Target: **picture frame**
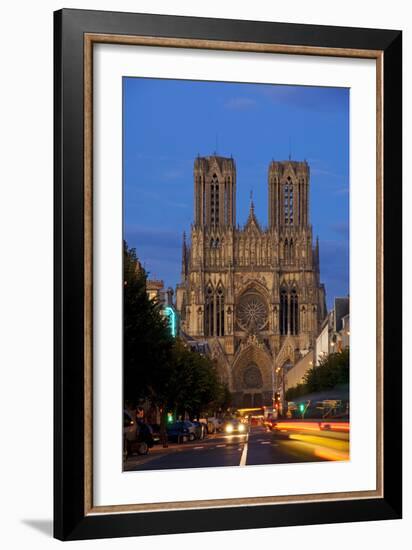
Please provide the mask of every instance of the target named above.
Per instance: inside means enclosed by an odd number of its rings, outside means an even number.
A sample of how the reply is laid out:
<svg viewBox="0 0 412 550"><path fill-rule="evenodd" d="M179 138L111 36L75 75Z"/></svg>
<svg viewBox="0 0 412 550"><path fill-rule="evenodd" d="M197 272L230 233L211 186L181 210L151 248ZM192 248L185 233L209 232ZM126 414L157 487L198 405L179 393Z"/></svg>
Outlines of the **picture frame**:
<svg viewBox="0 0 412 550"><path fill-rule="evenodd" d="M313 25L215 19L64 9L54 13L54 143L54 240L55 244L54 273L55 332L54 349L54 537L63 540L257 528L400 518L402 513L402 338L401 334L402 242L402 31L319 26ZM330 494L235 498L222 501L173 502L153 504L94 506L93 497L93 237L93 47L100 43L200 50L253 52L293 55L371 59L376 61L376 236L377 256L376 407L377 473L375 490Z"/></svg>

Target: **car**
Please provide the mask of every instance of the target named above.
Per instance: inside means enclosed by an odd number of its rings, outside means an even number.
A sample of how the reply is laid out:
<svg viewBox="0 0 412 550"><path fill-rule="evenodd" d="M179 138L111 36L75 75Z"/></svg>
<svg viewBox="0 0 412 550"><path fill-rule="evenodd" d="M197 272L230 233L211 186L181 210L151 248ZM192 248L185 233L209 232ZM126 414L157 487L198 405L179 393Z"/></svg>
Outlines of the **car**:
<svg viewBox="0 0 412 550"><path fill-rule="evenodd" d="M215 417L211 417L207 419L207 433L212 434L214 433L221 432L223 428L223 421L219 418Z"/></svg>
<svg viewBox="0 0 412 550"><path fill-rule="evenodd" d="M134 420L131 414L127 410L123 410L123 452L125 461L134 452L140 455L145 455L154 444L153 431L150 425L143 422Z"/></svg>
<svg viewBox="0 0 412 550"><path fill-rule="evenodd" d="M223 432L229 435L234 434L246 434L248 430L248 425L242 422L238 419L230 419L225 421L223 424Z"/></svg>
<svg viewBox="0 0 412 550"><path fill-rule="evenodd" d="M207 431L207 426L203 423L199 421L193 421L192 423L195 427L195 433L196 439L204 439L206 435Z"/></svg>
<svg viewBox="0 0 412 550"><path fill-rule="evenodd" d="M158 424L150 424L151 430L152 428L153 443L155 444L159 444L160 442L160 425Z"/></svg>
<svg viewBox="0 0 412 550"><path fill-rule="evenodd" d="M193 423L189 421L175 421L167 426L167 430L168 438L173 441L177 441L178 443L183 442L188 440L193 441L196 437L196 429Z"/></svg>

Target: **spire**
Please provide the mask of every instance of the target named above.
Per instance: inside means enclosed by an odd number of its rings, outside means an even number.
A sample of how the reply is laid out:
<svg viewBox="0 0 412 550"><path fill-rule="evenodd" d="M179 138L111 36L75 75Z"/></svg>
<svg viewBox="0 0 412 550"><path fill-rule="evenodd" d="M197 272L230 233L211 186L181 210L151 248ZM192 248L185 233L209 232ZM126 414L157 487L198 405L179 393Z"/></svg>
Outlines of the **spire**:
<svg viewBox="0 0 412 550"><path fill-rule="evenodd" d="M254 208L253 195L253 190L251 190L250 193L250 214L254 212Z"/></svg>
<svg viewBox="0 0 412 550"><path fill-rule="evenodd" d="M248 218L245 227L254 226L260 231L261 230L260 225L257 219L255 214L253 198L253 193L251 189L250 194L250 206Z"/></svg>

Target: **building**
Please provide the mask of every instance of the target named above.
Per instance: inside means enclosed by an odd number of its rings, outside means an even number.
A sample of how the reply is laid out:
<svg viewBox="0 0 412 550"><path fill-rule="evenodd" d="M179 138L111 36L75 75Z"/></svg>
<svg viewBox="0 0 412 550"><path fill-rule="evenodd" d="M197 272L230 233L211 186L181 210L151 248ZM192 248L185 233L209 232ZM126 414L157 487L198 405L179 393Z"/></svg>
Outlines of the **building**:
<svg viewBox="0 0 412 550"><path fill-rule="evenodd" d="M181 318L181 330L192 339L207 341L211 354L217 361L221 378L228 384L235 406L249 406L272 405L275 369L293 365L313 347L321 324L326 315L325 292L320 280L319 265L319 243L314 244L309 217L309 195L310 173L308 163L293 161L271 162L268 169L268 227L263 227L256 217L252 199L247 223L242 227L236 226L236 167L233 159L216 156L196 158L194 165L194 221L191 228L190 243L183 238L181 283L176 288L176 306Z"/></svg>
<svg viewBox="0 0 412 550"><path fill-rule="evenodd" d="M170 288L165 289L163 280L153 279L148 279L146 283L146 291L149 299L154 300L161 306L161 313L167 318L170 331L173 337L176 337L179 333L179 316L173 303L173 289L169 287Z"/></svg>
<svg viewBox="0 0 412 550"><path fill-rule="evenodd" d="M153 279L152 280L148 279L146 282L146 291L148 296L150 300L155 300L159 303L163 303L164 297L164 284L163 280Z"/></svg>
<svg viewBox="0 0 412 550"><path fill-rule="evenodd" d="M302 383L304 383L304 379L307 372L309 370L313 367L313 362L314 356L313 349L297 361L295 365L289 370L285 373L284 380L284 388L286 392L290 388Z"/></svg>
<svg viewBox="0 0 412 550"><path fill-rule="evenodd" d="M315 364L318 366L323 358L332 353L338 352L350 347L350 312L349 314L350 301L349 297L340 297L334 299L334 306L323 322L315 344Z"/></svg>

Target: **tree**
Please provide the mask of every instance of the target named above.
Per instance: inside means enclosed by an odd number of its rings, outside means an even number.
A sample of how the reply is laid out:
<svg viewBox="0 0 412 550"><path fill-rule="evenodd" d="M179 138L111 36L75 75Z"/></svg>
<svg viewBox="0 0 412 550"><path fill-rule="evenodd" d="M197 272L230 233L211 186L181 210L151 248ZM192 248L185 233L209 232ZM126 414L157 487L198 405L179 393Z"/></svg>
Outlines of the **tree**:
<svg viewBox="0 0 412 550"><path fill-rule="evenodd" d="M219 392L217 397L211 405L214 410L219 410L225 411L231 406L232 402L232 395L227 384L220 382L219 386Z"/></svg>
<svg viewBox="0 0 412 550"><path fill-rule="evenodd" d="M314 392L331 389L339 385L345 384L349 383L349 349L346 349L341 352L331 354L322 359L319 365L315 366L308 370L304 378L305 383L309 392Z"/></svg>
<svg viewBox="0 0 412 550"><path fill-rule="evenodd" d="M349 349L346 349L341 352L331 354L322 359L318 366L314 366L305 373L304 382L288 389L286 393L286 399L291 400L305 395L335 388L337 386L349 383Z"/></svg>
<svg viewBox="0 0 412 550"><path fill-rule="evenodd" d="M294 386L292 387L287 389L285 396L286 396L286 400L291 401L296 398L298 398L303 396L308 393L307 385L303 383L301 383Z"/></svg>
<svg viewBox="0 0 412 550"><path fill-rule="evenodd" d="M171 337L166 318L162 315L161 308L157 302L149 299L146 291L147 273L140 267L135 250L124 244L124 400L137 403L139 399L146 399L159 408L161 415L161 434L166 445L166 431L167 413L171 411L188 412L191 417L197 416L214 400L227 400L227 393L219 381L215 364L211 359L189 349L179 340Z"/></svg>
<svg viewBox="0 0 412 550"><path fill-rule="evenodd" d="M177 339L173 347L172 360L171 378L169 382L169 397L168 406L181 414L188 413L191 418L199 416L210 403L220 395L221 387L214 362L209 358L187 348L185 346L182 341Z"/></svg>
<svg viewBox="0 0 412 550"><path fill-rule="evenodd" d="M147 275L138 262L135 249L130 248L124 243L124 375L123 379L124 399L136 403L138 399L147 398L155 405L160 405L165 401L166 382L169 377L170 363L173 341L167 326L167 321L162 315L159 305L148 297L146 290Z"/></svg>

